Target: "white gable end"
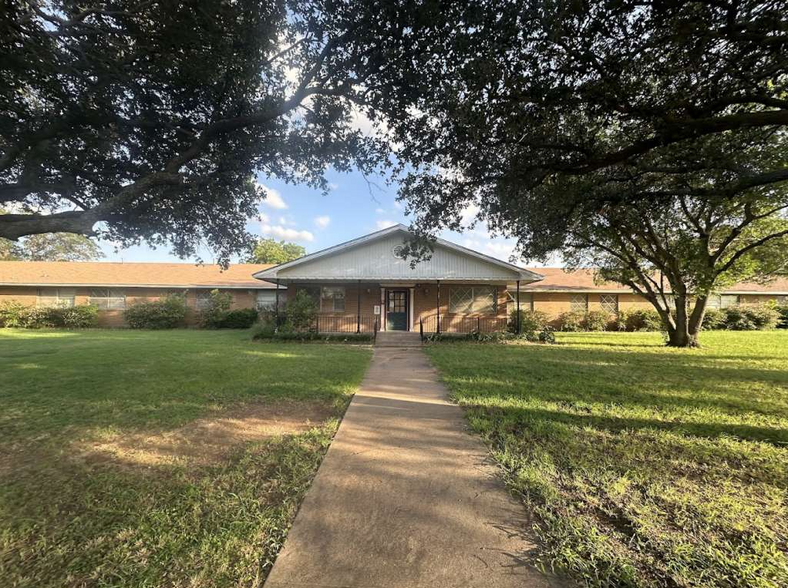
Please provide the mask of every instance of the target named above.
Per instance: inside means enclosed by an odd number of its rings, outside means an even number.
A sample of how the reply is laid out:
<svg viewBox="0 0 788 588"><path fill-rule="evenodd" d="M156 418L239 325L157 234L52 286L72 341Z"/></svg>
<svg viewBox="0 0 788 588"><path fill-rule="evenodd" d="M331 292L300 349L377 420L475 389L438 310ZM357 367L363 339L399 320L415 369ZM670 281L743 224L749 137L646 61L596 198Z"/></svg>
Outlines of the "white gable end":
<svg viewBox="0 0 788 588"><path fill-rule="evenodd" d="M345 280L509 280L518 278L517 272L495 263L450 248L436 243L431 259L421 261L412 269L409 260L404 260L396 256L394 252L395 248L402 245L406 236L402 231L311 260L306 259L301 263L277 271L277 277L289 280L330 279Z"/></svg>

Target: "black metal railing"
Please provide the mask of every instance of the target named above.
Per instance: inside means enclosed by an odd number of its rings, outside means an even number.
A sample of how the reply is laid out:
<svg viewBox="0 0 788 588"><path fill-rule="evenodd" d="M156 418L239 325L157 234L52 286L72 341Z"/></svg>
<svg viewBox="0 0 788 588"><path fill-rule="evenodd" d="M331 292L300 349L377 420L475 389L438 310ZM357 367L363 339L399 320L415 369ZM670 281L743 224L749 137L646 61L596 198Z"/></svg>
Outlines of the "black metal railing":
<svg viewBox="0 0 788 588"><path fill-rule="evenodd" d="M311 332L326 333L372 333L375 338L380 328L378 315L324 315L318 314L314 319L307 324L296 328L296 330ZM283 327L287 322L287 317L283 314L278 314L276 318L277 327Z"/></svg>
<svg viewBox="0 0 788 588"><path fill-rule="evenodd" d="M423 341L425 333L451 333L466 334L475 332L482 333L489 333L506 331L508 322L506 317L493 316L445 315L431 315L420 318L419 325L420 335Z"/></svg>

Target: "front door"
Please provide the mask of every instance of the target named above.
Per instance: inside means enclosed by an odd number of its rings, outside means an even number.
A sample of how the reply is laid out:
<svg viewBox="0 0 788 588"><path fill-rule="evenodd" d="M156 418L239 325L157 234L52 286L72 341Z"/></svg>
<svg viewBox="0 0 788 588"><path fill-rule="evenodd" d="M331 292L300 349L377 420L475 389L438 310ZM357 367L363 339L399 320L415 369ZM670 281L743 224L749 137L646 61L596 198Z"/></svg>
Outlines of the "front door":
<svg viewBox="0 0 788 588"><path fill-rule="evenodd" d="M387 310L386 314L387 322L387 330L391 330L408 331L408 290L387 290Z"/></svg>

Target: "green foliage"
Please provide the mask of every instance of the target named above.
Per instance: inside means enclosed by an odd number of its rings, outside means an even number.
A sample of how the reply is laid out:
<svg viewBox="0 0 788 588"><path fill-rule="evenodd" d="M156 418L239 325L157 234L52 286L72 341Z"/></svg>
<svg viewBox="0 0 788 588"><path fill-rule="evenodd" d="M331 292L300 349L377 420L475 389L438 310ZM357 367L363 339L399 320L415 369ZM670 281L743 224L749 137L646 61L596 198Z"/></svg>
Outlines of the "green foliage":
<svg viewBox="0 0 788 588"><path fill-rule="evenodd" d="M374 338L373 333L321 333L313 331L297 331L286 329L275 330L270 324L262 324L256 327L252 339L263 341L300 342L345 343L357 343L362 344L371 343Z"/></svg>
<svg viewBox="0 0 788 588"><path fill-rule="evenodd" d="M558 330L565 332L579 332L585 330L586 318L586 313L581 311L570 311L560 314L557 320Z"/></svg>
<svg viewBox="0 0 788 588"><path fill-rule="evenodd" d="M248 259L248 263L267 264L282 264L297 259L306 255L306 250L303 246L293 243L282 241L277 241L271 238L260 239L256 244L251 255Z"/></svg>
<svg viewBox="0 0 788 588"><path fill-rule="evenodd" d="M609 327L613 324L616 317L609 312L600 310L594 310L587 313L584 320L584 324L585 330L595 332L608 330Z"/></svg>
<svg viewBox="0 0 788 588"><path fill-rule="evenodd" d="M776 305L775 309L778 313L780 317L778 322L777 327L783 329L788 329L788 304L781 305Z"/></svg>
<svg viewBox="0 0 788 588"><path fill-rule="evenodd" d="M731 11L721 3L635 4L602 1L589 5L562 2L454 3L450 11L409 10L418 46L409 67L418 77L388 66L381 75L395 90L377 92L377 101L396 114L387 123L403 147L405 175L399 195L408 202L421 238L463 225L463 215L472 205L484 221L517 239L522 258L546 258L558 251L570 267L602 267L602 277L651 293L686 292L698 300L732 282L768 276L788 263L788 182L785 174L788 77L776 82L774 71L783 71L783 60L772 50L770 35L781 35L786 23L752 0ZM680 314L665 320L671 346L690 346L700 325ZM395 42L381 51L394 60L410 48ZM728 34L737 28L759 30L756 36Z"/></svg>
<svg viewBox="0 0 788 588"><path fill-rule="evenodd" d="M538 339L540 343L550 344L554 344L556 341L556 337L554 331L550 326L546 326L543 330L538 333Z"/></svg>
<svg viewBox="0 0 788 588"><path fill-rule="evenodd" d="M624 325L626 329L618 329L632 332L645 331L664 331L664 326L661 318L658 312L652 309L640 309L640 308L620 312L618 322Z"/></svg>
<svg viewBox="0 0 788 588"><path fill-rule="evenodd" d="M78 305L71 307L37 307L27 306L14 301L0 303L0 327L36 329L45 328L55 328L76 329L91 328L97 326L98 320L98 308L92 305Z"/></svg>
<svg viewBox="0 0 788 588"><path fill-rule="evenodd" d="M722 309L708 308L705 313L702 325L705 330L716 330L725 329L727 325L726 326L727 315Z"/></svg>
<svg viewBox="0 0 788 588"><path fill-rule="evenodd" d="M95 261L103 258L104 254L98 245L92 240L86 236L70 233L49 233L29 236L21 240L19 247L20 259L30 261Z"/></svg>
<svg viewBox="0 0 788 588"><path fill-rule="evenodd" d="M543 330L549 322L549 317L545 312L534 310L520 310L520 328L521 332L537 332ZM517 329L517 311L516 308L510 312L507 328L510 332L515 333Z"/></svg>
<svg viewBox="0 0 788 588"><path fill-rule="evenodd" d="M286 322L287 329L294 331L309 331L315 328L318 309L316 301L304 290L299 290L294 297L288 300L285 310Z"/></svg>
<svg viewBox="0 0 788 588"><path fill-rule="evenodd" d="M133 329L171 329L184 326L187 309L184 296L172 294L161 300L153 301L140 301L133 304L125 310L124 317L126 324Z"/></svg>
<svg viewBox="0 0 788 588"><path fill-rule="evenodd" d="M203 328L207 328L212 329L221 328L222 323L230 309L232 301L232 295L228 292L223 292L217 289L210 291L208 304L199 312L198 319L199 325Z"/></svg>
<svg viewBox="0 0 788 588"><path fill-rule="evenodd" d="M68 307L56 309L59 323L60 321L63 327L71 329L78 329L95 327L98 322L98 317L99 309L94 305L87 304L85 305L76 305L72 307Z"/></svg>
<svg viewBox="0 0 788 588"><path fill-rule="evenodd" d="M765 305L738 305L724 309L725 315L725 328L732 330L763 330L774 329L778 324L780 317L779 313L772 307Z"/></svg>
<svg viewBox="0 0 788 588"><path fill-rule="evenodd" d="M257 310L253 308L245 308L230 311L225 315L218 328L235 329L247 329L252 327L258 320L259 316Z"/></svg>
<svg viewBox="0 0 788 588"><path fill-rule="evenodd" d="M788 585L788 554L783 547L786 534L785 499L788 483L788 332L705 332L706 347L686 354L664 347L662 335L654 333L559 333L556 346L510 345L492 348L459 344L427 346L426 351L457 402L463 407L470 426L484 438L511 489L534 514L541 542L537 556L542 566L568 572L581 586L656 588L675 586L706 588L714 586L774 588Z"/></svg>
<svg viewBox="0 0 788 588"><path fill-rule="evenodd" d="M11 47L17 59L4 59L0 104L4 119L0 168L0 204L13 203L23 219L12 223L9 215L0 215L0 237L10 238L57 231L89 233L98 221L105 236L123 247L145 239L157 245L168 241L182 257L207 244L222 263L251 244L246 222L259 214L258 204L271 193L253 179L259 170L282 181L301 182L328 193L327 169L373 171L387 163L387 147L352 126L354 102L348 99L364 81L365 68L353 61L374 52L376 36L366 36L378 11L360 11L349 3L315 3L206 0L195 2L147 2L81 6L65 0L55 0L46 4L16 3L3 13L3 58Z"/></svg>

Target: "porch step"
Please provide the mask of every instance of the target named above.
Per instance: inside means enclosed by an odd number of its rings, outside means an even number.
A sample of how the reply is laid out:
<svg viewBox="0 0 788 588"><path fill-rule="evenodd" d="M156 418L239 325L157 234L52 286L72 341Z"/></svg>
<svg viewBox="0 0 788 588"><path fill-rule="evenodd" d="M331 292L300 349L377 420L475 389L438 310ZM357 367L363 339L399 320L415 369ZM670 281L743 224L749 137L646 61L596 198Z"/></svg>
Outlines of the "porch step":
<svg viewBox="0 0 788 588"><path fill-rule="evenodd" d="M376 346L381 347L421 347L421 342L419 332L393 331L383 331L377 333Z"/></svg>

